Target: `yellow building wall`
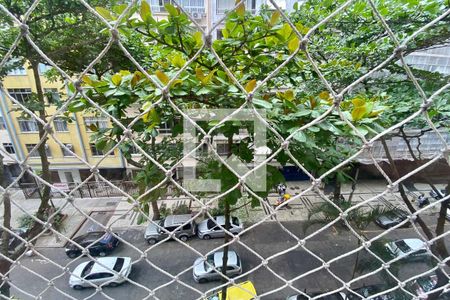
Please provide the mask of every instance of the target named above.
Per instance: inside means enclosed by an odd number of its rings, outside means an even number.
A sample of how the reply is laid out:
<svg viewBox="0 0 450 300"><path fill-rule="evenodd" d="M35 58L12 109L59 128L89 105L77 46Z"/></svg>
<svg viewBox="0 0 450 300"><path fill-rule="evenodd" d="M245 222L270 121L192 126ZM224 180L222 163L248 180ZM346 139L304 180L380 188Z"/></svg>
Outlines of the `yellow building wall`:
<svg viewBox="0 0 450 300"><path fill-rule="evenodd" d="M74 152L80 157L87 160L90 165L94 165L100 161L103 156L93 156L90 147L92 133L87 131L84 123L84 119L82 113L71 114L72 122L68 122L68 132L57 132L54 125L54 136L62 143L72 144L74 148ZM26 156L28 153L25 144L37 144L39 141L39 136L37 132L21 132L18 120L22 115L22 111L17 111L21 107L8 99L10 98L4 97L9 115L12 121L13 128L12 131L18 138L22 151ZM50 135L47 144L49 147L51 154L49 158L51 169L66 169L70 168L83 169L91 168L76 157L64 157L61 148ZM4 78L3 83L5 90L15 88L31 88L32 92L36 92L36 88L31 69L26 68L26 75L9 75ZM114 156L109 156L104 159L99 166L99 168L122 168L123 164L118 150L114 150ZM66 92L64 84L60 82L50 82L41 76L42 88L56 88L63 99ZM51 105L46 108L47 116L47 120L56 113L58 107ZM39 168L41 159L33 157L29 159L29 165ZM79 132L77 129L77 124L79 127Z"/></svg>

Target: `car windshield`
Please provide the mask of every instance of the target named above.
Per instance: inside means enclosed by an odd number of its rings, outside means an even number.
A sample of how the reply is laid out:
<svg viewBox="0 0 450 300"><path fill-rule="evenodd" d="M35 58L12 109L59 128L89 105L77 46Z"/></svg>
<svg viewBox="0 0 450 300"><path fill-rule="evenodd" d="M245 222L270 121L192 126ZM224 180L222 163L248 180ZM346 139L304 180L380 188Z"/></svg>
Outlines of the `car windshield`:
<svg viewBox="0 0 450 300"><path fill-rule="evenodd" d="M89 274L92 269L92 268L94 264L93 260L92 262L91 260L84 268L81 274L81 277L84 277Z"/></svg>
<svg viewBox="0 0 450 300"><path fill-rule="evenodd" d="M398 248L403 252L406 253L406 252L410 252L411 250L411 248L404 242L406 241L401 240L400 241L396 241L395 243Z"/></svg>
<svg viewBox="0 0 450 300"><path fill-rule="evenodd" d="M208 255L206 261L204 261L204 269L208 271L213 269L214 263L214 254L210 254L212 255Z"/></svg>
<svg viewBox="0 0 450 300"><path fill-rule="evenodd" d="M232 224L236 225L234 226L239 226L239 221L237 217L232 217Z"/></svg>
<svg viewBox="0 0 450 300"><path fill-rule="evenodd" d="M208 229L212 229L213 228L217 225L212 219L208 219L207 224Z"/></svg>
<svg viewBox="0 0 450 300"><path fill-rule="evenodd" d="M124 262L124 258L117 258L116 262L113 268L114 271L119 272L120 272L123 266Z"/></svg>
<svg viewBox="0 0 450 300"><path fill-rule="evenodd" d="M420 287L421 287L424 292L428 292L432 290L434 288L435 284L431 278L420 278L416 280L418 281L417 282Z"/></svg>

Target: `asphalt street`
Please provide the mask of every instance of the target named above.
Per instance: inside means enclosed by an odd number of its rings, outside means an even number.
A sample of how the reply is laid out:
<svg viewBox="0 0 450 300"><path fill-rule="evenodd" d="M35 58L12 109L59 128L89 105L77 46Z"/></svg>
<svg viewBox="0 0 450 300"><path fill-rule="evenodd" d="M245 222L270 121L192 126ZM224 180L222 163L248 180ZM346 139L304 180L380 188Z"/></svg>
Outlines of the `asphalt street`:
<svg viewBox="0 0 450 300"><path fill-rule="evenodd" d="M208 240L190 239L188 243L195 251L175 241L168 241L151 248L143 238L143 228L120 231L119 235L131 245L123 243L114 251L113 256L131 256L134 262L130 279L141 286L128 282L118 287L104 287L101 292L93 288L88 288L80 291L71 289L68 285L69 274L68 270L72 270L80 263L89 259L83 256L74 260L68 258L62 248L39 248L41 256L23 257L11 272L12 294L21 299L34 299L38 294L43 299L70 299L69 295L76 299L108 299L105 295L118 299L155 299L146 288L154 290L157 299L197 299L202 296L195 289L205 292L214 289L221 282L212 282L204 284L195 283L192 276L192 265L199 252L204 254L222 246L222 239ZM348 231L331 227L315 235L306 241L305 248L300 247L295 237L304 238L303 222L284 222L285 229L276 222L267 222L256 227L241 237L240 241L232 244L231 249L236 250L242 259L244 272L240 277L235 278L236 282L251 280L255 285L258 295L263 295L263 299L283 299L296 292L282 280L292 280L293 287L310 292L331 290L343 285L334 276L348 282L352 277L356 258L356 254L347 255L330 263L328 270L321 268L322 264L321 260L328 261L345 254L357 247L357 239ZM411 263L399 274L403 277L419 274L429 268L425 263ZM383 237L389 239L417 237L417 233L411 228L397 230ZM381 276L370 276L350 286L356 288L367 284L383 282ZM369 238L378 235L383 232L372 225L366 233ZM178 282L167 275L177 276ZM450 248L450 239L446 238L446 243ZM146 252L146 259L139 251ZM362 249L360 257L365 255ZM310 229L307 234L314 232Z"/></svg>

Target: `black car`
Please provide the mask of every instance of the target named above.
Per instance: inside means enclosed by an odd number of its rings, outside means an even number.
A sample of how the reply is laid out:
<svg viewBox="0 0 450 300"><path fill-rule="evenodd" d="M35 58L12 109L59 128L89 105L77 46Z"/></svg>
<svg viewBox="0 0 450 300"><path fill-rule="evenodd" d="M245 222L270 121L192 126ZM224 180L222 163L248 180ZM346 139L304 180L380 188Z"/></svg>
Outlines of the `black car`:
<svg viewBox="0 0 450 300"><path fill-rule="evenodd" d="M401 210L396 210L394 211L384 213L386 214L381 215L375 219L375 223L379 226L384 229L387 229L395 226L402 222L408 218L408 214L405 211ZM411 225L410 222L405 222L401 227L408 227Z"/></svg>
<svg viewBox="0 0 450 300"><path fill-rule="evenodd" d="M91 232L74 238L73 241L80 245L81 247L89 249L90 255L95 256L105 256L113 251L118 245L119 241L114 235L110 233L100 232ZM74 258L82 254L82 248L79 248L75 243L69 243L65 249L66 253L70 258Z"/></svg>
<svg viewBox="0 0 450 300"><path fill-rule="evenodd" d="M437 193L433 190L431 190L429 194L431 194L429 195L437 200L441 199L442 198L446 195L446 191L445 189L441 189L439 194Z"/></svg>
<svg viewBox="0 0 450 300"><path fill-rule="evenodd" d="M348 293L346 299L351 300L358 300L368 298L372 295L378 294L378 293L382 292L387 289L385 286L381 285L368 285L370 286L366 286L353 290L354 293ZM371 299L376 300L394 300L398 299L398 297L396 298L394 294L390 293L386 293Z"/></svg>

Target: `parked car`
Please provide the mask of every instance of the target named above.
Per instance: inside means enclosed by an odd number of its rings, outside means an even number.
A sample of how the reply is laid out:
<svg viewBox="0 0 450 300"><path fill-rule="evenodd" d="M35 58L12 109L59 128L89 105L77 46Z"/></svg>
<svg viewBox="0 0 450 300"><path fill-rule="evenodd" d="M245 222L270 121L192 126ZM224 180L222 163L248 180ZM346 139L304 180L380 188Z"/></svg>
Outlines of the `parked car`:
<svg viewBox="0 0 450 300"><path fill-rule="evenodd" d="M447 208L446 215L446 219L450 221L450 208Z"/></svg>
<svg viewBox="0 0 450 300"><path fill-rule="evenodd" d="M193 276L195 281L199 283L204 283L215 280L219 280L223 277L219 273L222 269L224 251L218 251L207 256L206 260L201 257L195 260L193 267ZM242 266L240 258L235 251L230 250L228 251L227 272L227 276L230 277L238 275L242 273Z"/></svg>
<svg viewBox="0 0 450 300"><path fill-rule="evenodd" d="M257 295L256 290L252 282L251 281L247 281L227 288L227 295L226 299L222 299L222 292L220 291L217 293L207 298L207 300L250 300L254 299Z"/></svg>
<svg viewBox="0 0 450 300"><path fill-rule="evenodd" d="M70 277L69 282L70 287L79 290L85 287L95 287L106 283L108 285L114 287L126 281L132 269L131 258L129 257L106 257L104 258L98 258L96 262L92 261L84 262L77 266Z"/></svg>
<svg viewBox="0 0 450 300"><path fill-rule="evenodd" d="M419 297L419 299L428 299L428 295L425 294L430 291L436 286L437 282L437 277L436 275L432 275L430 276L424 276L417 279L413 281L409 284L408 289Z"/></svg>
<svg viewBox="0 0 450 300"><path fill-rule="evenodd" d="M10 233L8 245L8 252L11 254L18 250L20 246L24 244L24 243L21 239L17 237L18 236L24 238L26 237L26 233L27 233L26 229L20 228L16 229L12 229L11 231L15 233L17 236ZM2 237L3 233L3 229L0 229L0 248L2 245L3 241Z"/></svg>
<svg viewBox="0 0 450 300"><path fill-rule="evenodd" d="M93 256L105 256L110 253L119 245L119 241L114 235L110 233L100 232L89 232L89 233L76 237L72 240L80 245L80 246L89 250L89 254ZM66 253L70 258L74 258L82 254L82 249L73 243L69 243L65 249Z"/></svg>
<svg viewBox="0 0 450 300"><path fill-rule="evenodd" d="M188 214L183 215L169 215L164 219L155 221L159 226L151 222L146 229L144 236L149 244L153 244L166 238L170 235L160 228L162 227L169 232L175 232L175 236L179 239L184 242L188 240L188 238L196 235L196 224L192 219L191 221L192 216ZM184 225L181 227L179 226Z"/></svg>
<svg viewBox="0 0 450 300"><path fill-rule="evenodd" d="M445 189L441 189L439 194L437 193L433 190L432 189L429 193L429 195L437 200L441 199L442 198L446 195L446 191Z"/></svg>
<svg viewBox="0 0 450 300"><path fill-rule="evenodd" d="M225 225L225 216L217 216L212 219L208 219L203 221L198 224L198 237L207 240L211 238L225 237L225 232L222 228L217 225L224 227ZM240 233L243 229L243 225L241 221L236 217L231 217L230 223L230 227L229 231L234 234Z"/></svg>
<svg viewBox="0 0 450 300"><path fill-rule="evenodd" d="M429 254L425 248L425 244L422 240L418 239L402 239L384 244L387 249L393 256L397 257L404 256L411 260L418 260L428 258ZM414 253L410 253L414 251Z"/></svg>
<svg viewBox="0 0 450 300"><path fill-rule="evenodd" d="M375 219L375 223L379 226L384 229L387 229L395 226L399 224L408 218L408 213L402 210L394 210L381 215ZM409 222L407 222L401 226L399 227L408 227L412 224Z"/></svg>
<svg viewBox="0 0 450 300"><path fill-rule="evenodd" d="M364 286L360 288L352 290L356 293L356 294L349 292L347 294L346 300L358 300L368 298L372 295L378 294L379 293L387 289L389 289L382 285L367 285L369 286ZM396 300L396 299L393 293L388 293L381 295L370 299L374 300Z"/></svg>

